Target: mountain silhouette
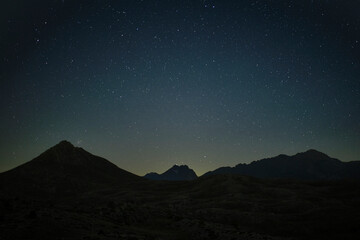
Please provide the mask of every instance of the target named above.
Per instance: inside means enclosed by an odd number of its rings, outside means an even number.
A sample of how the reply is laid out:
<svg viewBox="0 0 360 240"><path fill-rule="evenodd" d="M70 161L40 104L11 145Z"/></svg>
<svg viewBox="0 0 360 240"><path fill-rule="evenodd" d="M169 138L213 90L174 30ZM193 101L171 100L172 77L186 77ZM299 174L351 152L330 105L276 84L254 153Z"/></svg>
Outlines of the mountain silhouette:
<svg viewBox="0 0 360 240"><path fill-rule="evenodd" d="M252 162L249 164L239 164L234 167L222 167L204 174L203 176L219 174L238 174L252 176L262 178L285 178L305 180L327 180L344 179L348 178L353 179L360 179L360 161L348 162L343 162L337 159L332 158L325 154L316 150L311 149L305 152L290 156L282 154L275 157L260 160Z"/></svg>
<svg viewBox="0 0 360 240"><path fill-rule="evenodd" d="M152 181L132 174L119 168L105 159L92 155L81 148L75 147L69 142L63 141L29 162L9 171L0 174L0 240L26 239L30 240L55 239L185 239L201 240L210 239L267 239L272 240L299 239L356 239L360 233L359 223L360 219L360 182L349 180L311 182L288 179L262 179L236 174L223 174L200 177L193 181ZM338 169L343 163L314 150L292 156L281 155L277 157L258 161L247 165L239 165L234 168L224 168L232 170L249 166L263 174L267 171L278 174L265 176L286 176L309 169L312 177L321 167ZM188 180L196 178L194 171L185 166L175 165L163 174L150 174L161 179L174 180ZM359 162L348 163L355 175ZM335 172L326 172L327 176L335 176ZM294 165L303 164L295 171Z"/></svg>
<svg viewBox="0 0 360 240"><path fill-rule="evenodd" d="M140 181L143 179L122 169L105 159L91 154L83 149L78 147L74 147L70 142L62 141L60 143L51 148L32 160L9 171L0 174L0 189L5 189L11 192L20 192L32 195L37 194L57 194L62 195L80 193L88 190L100 188L105 186L127 184L136 181Z"/></svg>
<svg viewBox="0 0 360 240"><path fill-rule="evenodd" d="M144 178L155 180L163 180L174 181L193 180L197 178L197 177L196 173L186 165L175 165L165 172L161 174L156 173L152 172L145 175Z"/></svg>

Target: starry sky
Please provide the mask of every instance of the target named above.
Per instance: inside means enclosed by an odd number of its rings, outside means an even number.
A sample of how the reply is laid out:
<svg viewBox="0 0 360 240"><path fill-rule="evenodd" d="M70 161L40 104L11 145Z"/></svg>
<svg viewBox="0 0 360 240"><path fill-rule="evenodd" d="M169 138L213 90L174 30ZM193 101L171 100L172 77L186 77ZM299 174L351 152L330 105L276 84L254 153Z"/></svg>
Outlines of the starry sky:
<svg viewBox="0 0 360 240"><path fill-rule="evenodd" d="M359 1L353 0L256 0L229 1L223 0L142 0L32 0L4 0L0 12L0 127L0 173L32 159L48 148L65 139L95 154L106 158L125 170L141 175L152 171L163 172L175 164L188 164L199 175L221 166L231 166L281 154L293 154L313 148L345 161L360 160L360 28Z"/></svg>

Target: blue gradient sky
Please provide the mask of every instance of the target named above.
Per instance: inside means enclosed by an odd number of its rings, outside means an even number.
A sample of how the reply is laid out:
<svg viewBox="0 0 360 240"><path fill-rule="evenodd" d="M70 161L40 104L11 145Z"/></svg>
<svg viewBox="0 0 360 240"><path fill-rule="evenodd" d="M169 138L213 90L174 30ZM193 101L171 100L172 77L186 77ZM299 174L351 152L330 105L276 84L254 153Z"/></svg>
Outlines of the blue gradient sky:
<svg viewBox="0 0 360 240"><path fill-rule="evenodd" d="M360 8L358 1L170 1L119 1L101 0L50 1L40 0L32 1L9 1L5 3L1 16L0 61L1 97L0 171L4 171L30 160L48 148L64 139L93 153L106 158L124 169L140 175L152 171L163 172L174 164L187 164L200 174L221 166L230 166L280 154L293 154L313 148L345 161L360 160L360 18L356 10Z"/></svg>

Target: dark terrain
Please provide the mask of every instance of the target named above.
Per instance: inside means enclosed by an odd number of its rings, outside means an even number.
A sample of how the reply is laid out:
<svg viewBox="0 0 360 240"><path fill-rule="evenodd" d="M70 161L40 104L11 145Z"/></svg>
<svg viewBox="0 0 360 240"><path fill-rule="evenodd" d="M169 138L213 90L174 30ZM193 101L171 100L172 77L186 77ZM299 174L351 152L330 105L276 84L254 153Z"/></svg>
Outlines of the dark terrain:
<svg viewBox="0 0 360 240"><path fill-rule="evenodd" d="M0 175L0 240L27 239L356 239L360 233L360 183L355 180L307 181L276 179L261 179L231 174L224 175L204 176L192 181L155 181L139 177L123 170L104 159L93 155L80 148L76 148L67 142L62 142L30 162Z"/></svg>

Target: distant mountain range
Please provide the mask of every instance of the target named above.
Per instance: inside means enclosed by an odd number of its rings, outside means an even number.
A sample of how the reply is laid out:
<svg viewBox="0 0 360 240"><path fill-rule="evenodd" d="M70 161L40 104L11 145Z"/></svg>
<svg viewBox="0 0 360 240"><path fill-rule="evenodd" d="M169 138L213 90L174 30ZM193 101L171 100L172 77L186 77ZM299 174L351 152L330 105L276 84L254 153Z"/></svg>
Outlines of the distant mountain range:
<svg viewBox="0 0 360 240"><path fill-rule="evenodd" d="M204 174L203 176L222 174L235 174L246 175L261 178L282 178L306 180L320 180L351 179L360 179L360 161L345 162L332 158L325 154L315 150L308 150L308 151L291 156L289 156L282 154L278 156L264 159L252 162L249 164L239 164L234 167L222 167Z"/></svg>
<svg viewBox="0 0 360 240"><path fill-rule="evenodd" d="M189 180L193 180L197 178L197 176L195 172L186 165L175 165L165 172L161 174L155 173L154 172L146 174L144 178L155 180L161 180L176 181Z"/></svg>
<svg viewBox="0 0 360 240"><path fill-rule="evenodd" d="M360 161L344 162L334 158L332 158L325 154L316 150L311 149L305 152L290 156L282 154L275 157L263 159L246 164L239 164L234 167L222 167L206 173L202 176L225 174L233 174L244 175L261 178L279 178L305 180L326 180L349 179L360 179ZM145 175L144 178L155 180L167 180L171 181L192 180L198 178L194 171L185 165L179 166L175 164L172 168L161 174L152 172Z"/></svg>
<svg viewBox="0 0 360 240"><path fill-rule="evenodd" d="M162 174L147 174L147 178L172 181L153 181L125 171L103 158L92 155L81 148L75 147L67 141L62 141L32 160L9 171L0 174L0 240L26 239L30 240L55 239L185 239L199 240L210 239L267 239L271 240L330 239L356 239L360 234L360 181L347 180L315 182L301 181L283 178L316 179L359 178L359 162L344 163L314 150L292 156L280 155L276 157L216 170L198 178L193 170L186 166L174 166ZM249 175L267 178L281 178L283 179L261 179L244 175ZM175 181L195 179L191 181Z"/></svg>
<svg viewBox="0 0 360 240"><path fill-rule="evenodd" d="M60 195L64 196L82 192L102 189L111 186L129 186L141 182L148 181L146 179L176 181L193 180L198 178L195 172L186 165L175 165L162 174L154 173L146 174L143 178L122 169L105 159L91 154L81 148L73 146L70 142L62 141L32 160L11 170L0 174L0 189L9 192L20 192L31 195L36 195L40 196L43 194ZM344 162L330 157L325 154L315 150L310 150L293 156L281 155L252 162L249 164L239 164L234 167L222 167L204 174L201 178L211 175L228 174L244 175L261 178L280 178L304 180L326 180L349 179L360 179L360 161Z"/></svg>

